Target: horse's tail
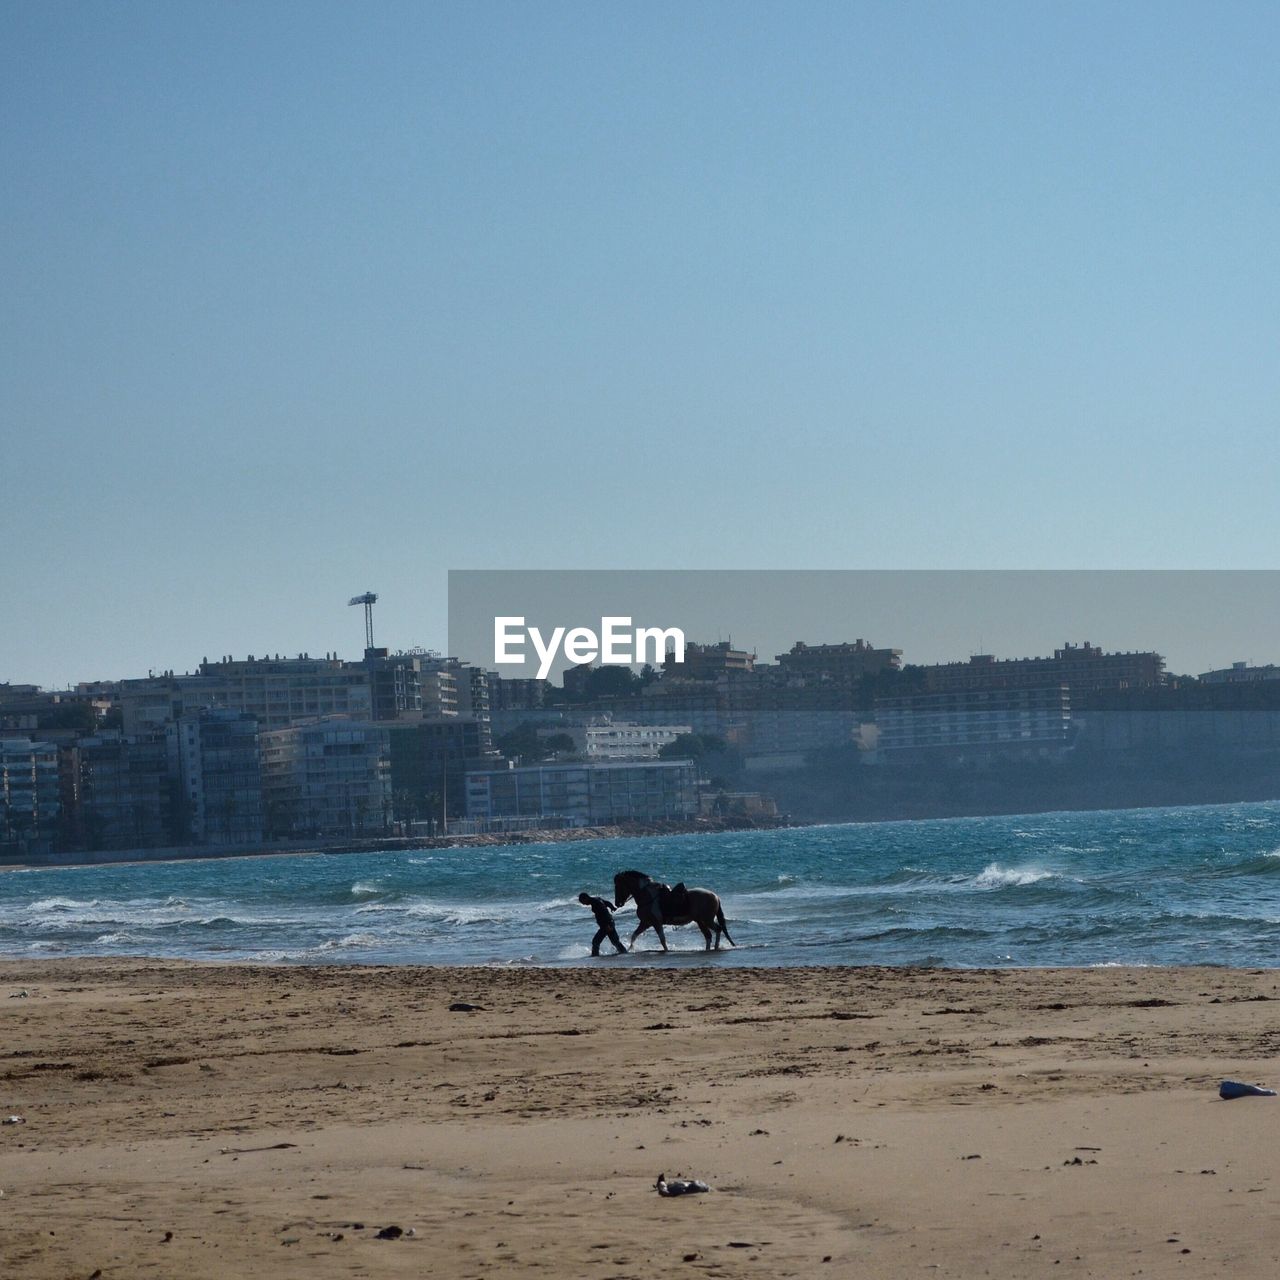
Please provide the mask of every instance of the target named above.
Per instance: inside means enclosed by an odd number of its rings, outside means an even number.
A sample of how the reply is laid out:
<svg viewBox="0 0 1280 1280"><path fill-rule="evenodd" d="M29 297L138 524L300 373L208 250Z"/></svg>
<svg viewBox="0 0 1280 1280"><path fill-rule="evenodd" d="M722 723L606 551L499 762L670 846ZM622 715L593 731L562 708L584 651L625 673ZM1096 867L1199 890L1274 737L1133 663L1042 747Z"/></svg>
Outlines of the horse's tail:
<svg viewBox="0 0 1280 1280"><path fill-rule="evenodd" d="M716 926L723 934L730 944L736 946L736 944L729 933L723 909L722 903L717 899L716 910Z"/></svg>

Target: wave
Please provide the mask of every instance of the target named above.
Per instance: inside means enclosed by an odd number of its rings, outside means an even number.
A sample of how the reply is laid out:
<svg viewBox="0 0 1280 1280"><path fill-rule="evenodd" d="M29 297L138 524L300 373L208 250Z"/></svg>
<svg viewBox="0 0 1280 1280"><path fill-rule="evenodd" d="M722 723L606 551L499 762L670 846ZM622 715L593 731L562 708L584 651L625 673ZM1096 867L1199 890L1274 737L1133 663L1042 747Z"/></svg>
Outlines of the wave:
<svg viewBox="0 0 1280 1280"><path fill-rule="evenodd" d="M859 942L878 941L894 941L905 940L918 941L924 938L972 940L991 937L990 931L954 926L935 925L924 927L900 926L873 933L856 935L854 940Z"/></svg>
<svg viewBox="0 0 1280 1280"><path fill-rule="evenodd" d="M980 872L973 880L974 885L980 888L992 888L1021 887L1041 882L1045 880L1058 878L1057 873L1037 867L1011 868L1003 868L997 863L991 863Z"/></svg>
<svg viewBox="0 0 1280 1280"><path fill-rule="evenodd" d="M327 940L319 944L314 950L321 952L358 948L368 949L385 946L386 940L374 934L366 933L352 933L341 938Z"/></svg>
<svg viewBox="0 0 1280 1280"><path fill-rule="evenodd" d="M1280 875L1280 848L1229 862L1209 862L1195 869L1191 874L1210 878L1225 877L1267 876Z"/></svg>
<svg viewBox="0 0 1280 1280"><path fill-rule="evenodd" d="M98 904L98 899L79 900L55 897L36 900L30 904L29 910L44 913L80 911L80 910L96 908Z"/></svg>
<svg viewBox="0 0 1280 1280"><path fill-rule="evenodd" d="M1280 874L1280 804L1219 812L1192 809L1111 815L1027 815L975 820L860 824L722 837L643 838L630 854L607 842L387 855L54 869L2 881L0 952L7 954L141 954L252 959L267 963L362 963L372 956L415 963L588 964L591 915L576 902L581 885L606 885L619 862L688 869L688 882L711 885L723 896L731 930L767 950L767 963L921 963L944 957L947 964L1048 964L1155 961L1271 964L1280 938L1280 908L1263 877ZM682 963L701 962L703 940L695 928L670 933ZM637 963L665 963L657 950L640 952ZM619 930L628 935L636 920L630 906Z"/></svg>
<svg viewBox="0 0 1280 1280"><path fill-rule="evenodd" d="M536 900L494 901L479 903L451 902L420 898L365 903L354 908L353 914L360 916L405 916L444 924L465 925L485 923L502 924L514 922L531 922L542 916L567 912L570 908L576 914L581 912L584 920L590 920L575 895Z"/></svg>
<svg viewBox="0 0 1280 1280"><path fill-rule="evenodd" d="M404 914L417 919L449 925L462 926L511 923L523 918L522 906L491 904L485 905L447 904L424 902L406 906Z"/></svg>
<svg viewBox="0 0 1280 1280"><path fill-rule="evenodd" d="M742 886L741 893L751 895L765 895L795 892L802 882L801 877L797 874L783 872L770 877L752 880Z"/></svg>

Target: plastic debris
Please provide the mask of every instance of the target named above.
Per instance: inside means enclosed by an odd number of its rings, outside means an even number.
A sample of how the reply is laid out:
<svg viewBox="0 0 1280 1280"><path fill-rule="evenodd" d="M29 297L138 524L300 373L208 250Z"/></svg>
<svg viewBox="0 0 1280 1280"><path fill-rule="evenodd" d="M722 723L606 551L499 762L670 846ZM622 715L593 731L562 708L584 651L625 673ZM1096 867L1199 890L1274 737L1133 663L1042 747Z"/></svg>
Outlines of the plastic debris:
<svg viewBox="0 0 1280 1280"><path fill-rule="evenodd" d="M667 1180L664 1173L660 1173L656 1181L656 1190L660 1196L676 1196L694 1193L708 1192L712 1189L707 1183L696 1179L677 1179Z"/></svg>
<svg viewBox="0 0 1280 1280"><path fill-rule="evenodd" d="M1219 1097L1225 1100L1230 1100L1242 1097L1255 1096L1269 1097L1277 1095L1275 1090L1270 1089L1255 1085L1232 1080L1223 1080L1219 1089Z"/></svg>
<svg viewBox="0 0 1280 1280"><path fill-rule="evenodd" d="M11 1115L0 1121L0 1124L7 1125L14 1125L26 1123L25 1117L18 1115Z"/></svg>

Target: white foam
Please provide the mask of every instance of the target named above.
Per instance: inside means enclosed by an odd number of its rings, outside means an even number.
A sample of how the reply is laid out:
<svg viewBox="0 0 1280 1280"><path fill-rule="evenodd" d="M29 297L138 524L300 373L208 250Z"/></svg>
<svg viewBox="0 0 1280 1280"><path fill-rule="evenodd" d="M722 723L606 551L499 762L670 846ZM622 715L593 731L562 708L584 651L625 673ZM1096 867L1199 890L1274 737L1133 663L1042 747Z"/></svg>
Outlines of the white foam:
<svg viewBox="0 0 1280 1280"><path fill-rule="evenodd" d="M974 884L983 888L998 888L1030 885L1048 879L1055 878L1055 872L1033 867L1021 868L1002 868L998 863L991 863L974 879Z"/></svg>
<svg viewBox="0 0 1280 1280"><path fill-rule="evenodd" d="M69 912L95 908L98 906L98 900L77 900L58 897L53 897L37 900L30 904L30 910L37 912Z"/></svg>
<svg viewBox="0 0 1280 1280"><path fill-rule="evenodd" d="M485 905L453 904L424 901L408 905L405 909L405 914L417 918L449 925L496 924L506 923L519 919L529 908L523 904L495 903Z"/></svg>
<svg viewBox="0 0 1280 1280"><path fill-rule="evenodd" d="M373 934L365 933L354 933L335 940L326 940L315 949L320 952L353 948L366 948L382 946L384 940Z"/></svg>

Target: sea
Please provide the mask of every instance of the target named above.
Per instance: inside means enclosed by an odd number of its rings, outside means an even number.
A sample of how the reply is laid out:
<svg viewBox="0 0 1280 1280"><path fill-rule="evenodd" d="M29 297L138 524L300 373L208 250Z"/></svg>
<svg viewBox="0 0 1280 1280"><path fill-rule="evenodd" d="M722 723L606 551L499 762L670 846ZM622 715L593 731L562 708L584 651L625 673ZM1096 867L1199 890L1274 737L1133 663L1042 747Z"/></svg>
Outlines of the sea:
<svg viewBox="0 0 1280 1280"><path fill-rule="evenodd" d="M390 852L293 855L0 872L0 957L147 956L292 965L324 963L532 966L869 965L973 967L1207 964L1266 968L1280 964L1280 802L817 826L779 830ZM671 929L665 956L649 931L632 954L591 959L592 915L576 898L582 890L611 897L614 872L635 867L661 880L714 889L721 895L735 946L707 954L696 926ZM624 941L636 923L630 905L617 915Z"/></svg>

